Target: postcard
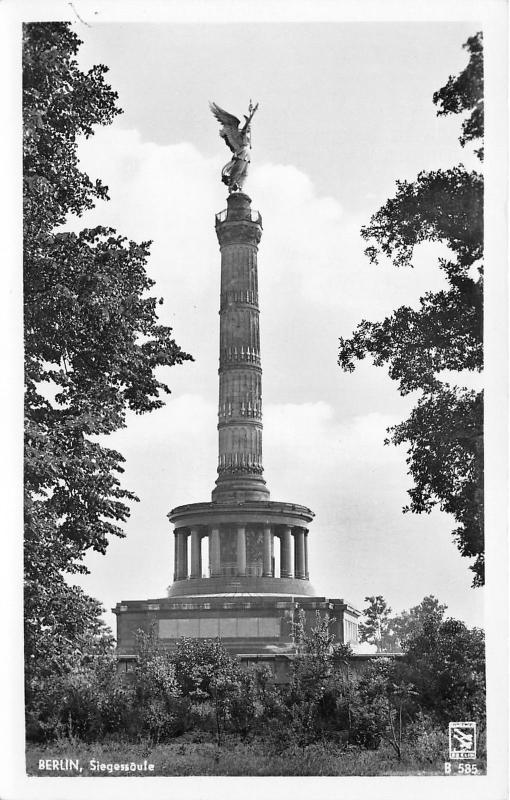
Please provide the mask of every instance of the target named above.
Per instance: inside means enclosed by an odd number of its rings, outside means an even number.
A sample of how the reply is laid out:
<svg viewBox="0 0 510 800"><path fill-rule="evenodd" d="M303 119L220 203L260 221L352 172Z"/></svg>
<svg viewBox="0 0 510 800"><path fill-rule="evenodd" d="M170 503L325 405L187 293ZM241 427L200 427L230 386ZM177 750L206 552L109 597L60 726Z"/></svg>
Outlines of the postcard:
<svg viewBox="0 0 510 800"><path fill-rule="evenodd" d="M13 422L6 434L11 495L6 525L12 560L8 562L9 650L3 669L7 711L2 796L7 799L142 796L216 797L235 787L248 795L342 797L449 796L503 798L507 789L507 249L506 6L502 3L348 3L23 3L4 7L7 107L12 114L5 152L14 151L8 176L6 327L7 418L20 421L24 365L24 460L21 468L21 427Z"/></svg>

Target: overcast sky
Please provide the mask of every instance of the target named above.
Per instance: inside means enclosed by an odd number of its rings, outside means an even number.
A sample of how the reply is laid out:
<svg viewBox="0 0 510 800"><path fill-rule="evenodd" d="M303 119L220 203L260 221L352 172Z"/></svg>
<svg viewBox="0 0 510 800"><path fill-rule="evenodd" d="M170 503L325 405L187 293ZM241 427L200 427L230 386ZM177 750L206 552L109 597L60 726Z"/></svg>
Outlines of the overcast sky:
<svg viewBox="0 0 510 800"><path fill-rule="evenodd" d="M132 240L153 240L148 272L157 281L154 293L165 298L160 320L173 327L177 341L196 361L161 372L173 391L164 409L141 417L129 416L128 427L107 441L127 457L124 485L139 494L123 539L112 541L105 556L91 555L86 561L92 573L80 583L110 609L117 601L164 597L173 572L173 538L166 514L174 505L209 500L216 476L216 433L220 257L214 230L214 213L225 207L225 188L220 181L220 168L230 157L207 106L210 99L241 118L251 98L261 104L252 127L252 168L245 189L262 215L264 230L259 252L259 275L263 377L265 477L273 500L296 502L311 507L316 515L309 535L311 580L318 594L344 598L362 609L366 595L382 594L397 612L432 594L448 605L450 614L480 626L483 622L483 591L470 588L472 574L450 538L454 520L436 511L429 516L401 514L411 482L406 474L405 449L383 446L387 427L405 419L417 396L401 398L385 371L364 360L353 374L343 373L337 365L338 336L348 336L361 319L380 320L401 304L416 306L422 293L445 285L436 264L440 248L424 245L416 254L414 269L398 270L390 264L370 265L358 230L394 191L396 179L413 179L418 172L462 163L479 169L479 163L459 146L460 119L436 117L432 93L467 64L462 45L478 28L472 23L368 23L215 25L111 24L75 28L84 42L79 55L82 67L105 63L124 114L79 147L83 170L109 185L111 199L83 217L78 225L110 224Z"/></svg>

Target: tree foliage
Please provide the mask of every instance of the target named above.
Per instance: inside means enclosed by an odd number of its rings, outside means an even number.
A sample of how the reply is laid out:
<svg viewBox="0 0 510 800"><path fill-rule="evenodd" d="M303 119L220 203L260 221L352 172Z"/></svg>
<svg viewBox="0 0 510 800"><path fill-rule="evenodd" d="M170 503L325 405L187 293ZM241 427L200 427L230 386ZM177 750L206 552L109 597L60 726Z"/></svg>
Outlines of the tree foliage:
<svg viewBox="0 0 510 800"><path fill-rule="evenodd" d="M202 640L183 637L178 642L172 658L176 669L176 677L182 691L198 702L203 701L211 696L211 685L216 677L223 673L227 673L231 670L233 661L220 641L216 639L208 639Z"/></svg>
<svg viewBox="0 0 510 800"><path fill-rule="evenodd" d="M189 723L189 699L184 697L176 675L176 668L169 652L160 648L156 630L154 626L148 633L140 629L136 633L136 644L137 660L133 671L127 707L129 724L134 731L147 735L156 742L172 737L184 731Z"/></svg>
<svg viewBox="0 0 510 800"><path fill-rule="evenodd" d="M256 707L266 695L265 689L267 681L266 669L243 670L238 661L227 652L219 639L191 639L187 637L180 639L171 658L174 665L177 682L183 694L196 704L209 705L213 710L214 724L218 745L222 742L226 730L236 731L244 739L256 724Z"/></svg>
<svg viewBox="0 0 510 800"><path fill-rule="evenodd" d="M352 651L349 645L335 644L335 636L330 629L335 620L317 609L314 621L307 620L305 611L301 608L292 623L292 636L296 653L291 664L289 684L280 689L280 703L273 703L271 715L266 710L267 724L272 732L272 742L275 747L294 745L304 747L318 741L339 728L348 717L348 692L344 691L346 682L344 670Z"/></svg>
<svg viewBox="0 0 510 800"><path fill-rule="evenodd" d="M369 643L376 646L377 652L386 652L394 650L395 638L392 631L391 624L391 613L392 609L381 595L377 596L369 596L365 597L366 606L363 610L363 621L359 623L359 628L360 641Z"/></svg>
<svg viewBox="0 0 510 800"><path fill-rule="evenodd" d="M417 605L394 615L391 608L383 597L379 595L364 598L368 605L363 609L363 616L359 625L360 641L368 643L376 647L376 653L396 653L405 651L406 643L413 637L421 633L426 622L439 627L443 620L447 606L440 603L438 599L432 595L427 596Z"/></svg>
<svg viewBox="0 0 510 800"><path fill-rule="evenodd" d="M433 99L435 104L441 106L437 115L456 114L466 111L472 111L462 123L462 134L459 140L462 146L471 141L482 140L484 133L484 100L483 96L484 86L482 32L478 33L469 38L463 46L469 53L469 62L466 68L457 76L450 76L446 85L434 94ZM475 151L479 158L483 161L483 146Z"/></svg>
<svg viewBox="0 0 510 800"><path fill-rule="evenodd" d="M475 719L483 723L485 715L485 641L483 631L477 627L470 629L461 621L449 618L439 624L433 615L425 619L421 628L405 642L405 669L408 680L416 687L422 708L433 714L436 720L445 725L450 721L458 719Z"/></svg>
<svg viewBox="0 0 510 800"><path fill-rule="evenodd" d="M429 623L438 627L441 625L447 606L440 603L438 599L432 595L427 595L420 603L413 607L408 611L403 611L398 615L391 619L391 629L399 648L404 648L411 637L419 635L423 630L425 622Z"/></svg>
<svg viewBox="0 0 510 800"><path fill-rule="evenodd" d="M123 455L100 444L98 438L124 426L128 409L140 414L160 407L169 387L156 376L156 367L175 365L190 358L175 342L170 328L159 323L156 311L158 299L147 294L154 284L145 271L150 244L130 242L110 228L98 227L76 233L64 230L71 214L78 217L98 200L108 199L107 188L98 180L93 181L79 167L77 137L93 135L94 126L110 124L119 112L116 94L105 81L106 66L98 65L83 73L75 59L81 42L67 23L28 23L23 29L24 221L25 419L25 603L28 664L53 637L56 655L62 626L71 642L76 632L58 617L67 608L78 629L80 613L84 629L90 618L90 601L65 583L64 575L86 571L81 559L90 548L104 554L110 535L120 536L135 494L121 486Z"/></svg>
<svg viewBox="0 0 510 800"><path fill-rule="evenodd" d="M353 371L355 361L370 355L377 366L387 365L390 377L397 382L401 395L419 390L420 397L409 418L390 430L390 442L408 445L407 464L414 484L409 493L411 501L404 511L429 513L435 505L452 515L456 524L453 534L462 555L474 559L470 567L474 574L473 585L482 585L484 578L483 509L483 393L446 383L442 378L443 371L481 371L483 364L483 177L460 164L449 169L420 173L414 182L398 181L395 196L387 201L360 233L368 243L366 254L376 264L381 254L390 258L397 267L411 267L416 246L425 241L442 243L449 249L449 256L438 261L447 282L447 288L437 292L426 292L417 309L402 306L381 322L362 321L349 339L340 338L339 364L345 371ZM462 145L483 137L483 79L482 34L478 33L466 43L470 58L467 68L433 95L440 115L472 111L463 124Z"/></svg>
<svg viewBox="0 0 510 800"><path fill-rule="evenodd" d="M101 714L97 708L94 712L84 711L85 716L77 726L76 708L81 704L75 700L79 685L83 685L85 692L100 695L99 684L105 677L105 670L116 673L116 660L113 653L113 638L102 619L102 608L97 601L89 597L78 587L69 585L61 578L38 591L27 592L25 600L25 659L26 667L25 698L27 733L30 738L40 739L53 736L65 730L71 713L77 735L102 732Z"/></svg>
<svg viewBox="0 0 510 800"><path fill-rule="evenodd" d="M367 747L377 747L382 740L386 740L400 761L401 758L405 729L412 718L414 698L417 694L413 684L403 678L401 669L399 664L388 658L380 658L375 660L357 683L352 704L352 740Z"/></svg>

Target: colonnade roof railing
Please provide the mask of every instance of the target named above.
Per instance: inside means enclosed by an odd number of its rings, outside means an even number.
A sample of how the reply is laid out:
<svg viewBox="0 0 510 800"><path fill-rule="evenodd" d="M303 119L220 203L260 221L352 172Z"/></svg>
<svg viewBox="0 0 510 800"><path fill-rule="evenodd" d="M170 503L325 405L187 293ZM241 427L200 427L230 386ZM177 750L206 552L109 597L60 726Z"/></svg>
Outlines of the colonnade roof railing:
<svg viewBox="0 0 510 800"><path fill-rule="evenodd" d="M250 221L259 225L262 227L262 217L259 211L250 208L250 220L232 220L232 222L239 221ZM227 217L228 209L224 209L219 212L215 214L216 225L221 224L226 221Z"/></svg>

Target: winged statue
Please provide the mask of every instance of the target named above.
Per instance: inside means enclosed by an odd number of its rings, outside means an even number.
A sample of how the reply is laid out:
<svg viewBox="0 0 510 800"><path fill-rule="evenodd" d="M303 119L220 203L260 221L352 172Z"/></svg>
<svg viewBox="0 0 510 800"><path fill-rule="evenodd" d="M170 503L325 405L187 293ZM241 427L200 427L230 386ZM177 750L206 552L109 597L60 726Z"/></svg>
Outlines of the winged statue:
<svg viewBox="0 0 510 800"><path fill-rule="evenodd" d="M222 168L222 182L228 186L230 193L241 191L246 178L250 161L251 139L251 133L250 129L251 121L258 107L258 102L254 107L250 101L248 116L244 115L245 122L243 126L238 118L222 109L214 102L210 103L210 109L215 117L221 124L220 134L233 154L232 159Z"/></svg>

